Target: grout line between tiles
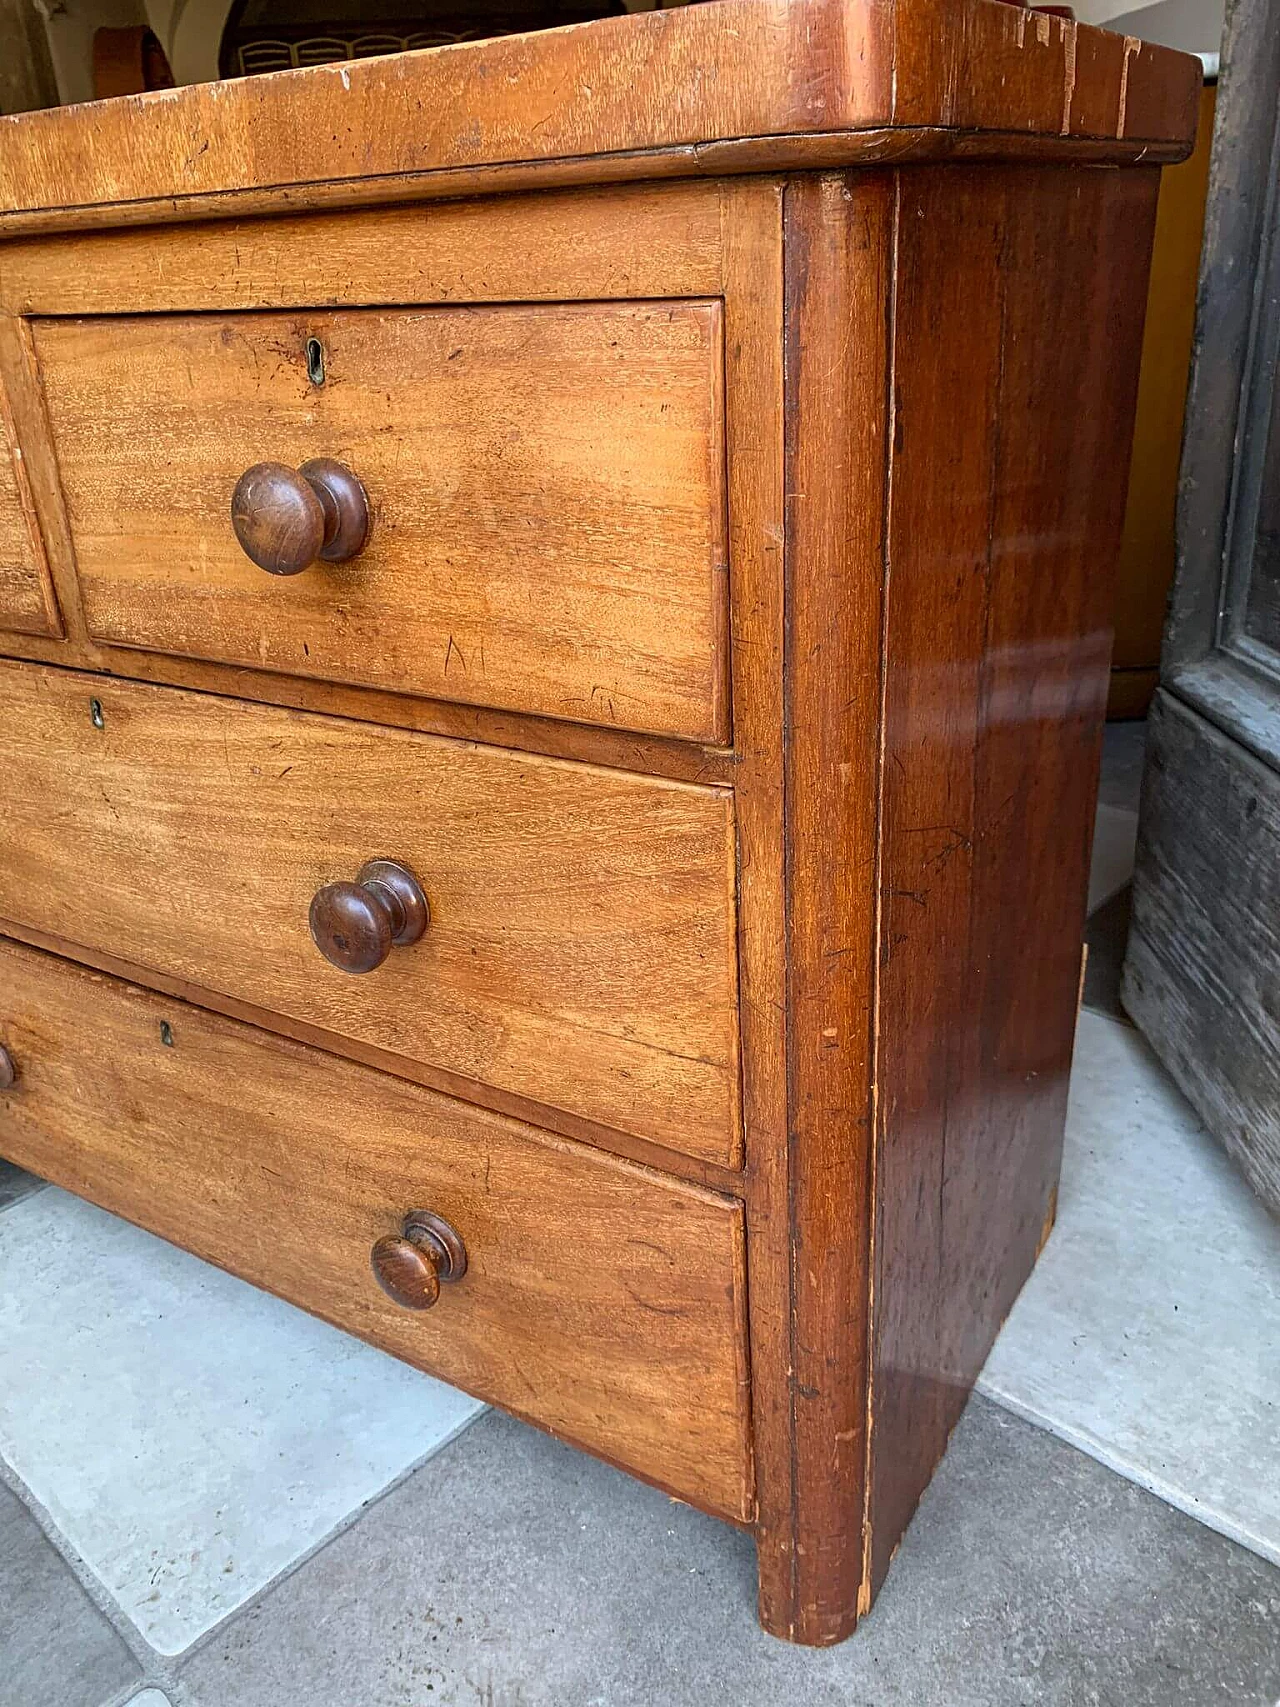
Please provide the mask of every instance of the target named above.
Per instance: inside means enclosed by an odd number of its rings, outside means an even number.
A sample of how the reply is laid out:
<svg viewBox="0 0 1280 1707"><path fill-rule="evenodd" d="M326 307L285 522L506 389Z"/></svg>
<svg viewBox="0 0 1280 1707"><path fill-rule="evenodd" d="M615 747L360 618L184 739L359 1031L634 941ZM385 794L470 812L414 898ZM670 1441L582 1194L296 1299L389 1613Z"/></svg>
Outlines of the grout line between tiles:
<svg viewBox="0 0 1280 1707"><path fill-rule="evenodd" d="M155 1671L157 1660L163 1665L164 1661L149 1645L115 1600L98 1575L64 1535L48 1510L16 1472L5 1457L0 1454L0 1482L18 1498L92 1603L120 1637L147 1678ZM158 1677L153 1685L146 1681L133 1680L130 1693L117 1698L126 1702L147 1687L168 1688Z"/></svg>
<svg viewBox="0 0 1280 1707"><path fill-rule="evenodd" d="M0 1481L19 1499L87 1596L123 1641L144 1675L133 1681L127 1692L103 1703L101 1707L121 1707L148 1687L158 1688L171 1697L174 1707L183 1707L185 1695L179 1671L191 1657L243 1615L248 1614L297 1571L312 1560L430 1462L441 1457L473 1424L482 1420L488 1408L467 1416L455 1429L408 1466L376 1494L351 1511L313 1545L177 1654L165 1655L150 1646L100 1578L62 1532L49 1511L0 1454Z"/></svg>
<svg viewBox="0 0 1280 1707"><path fill-rule="evenodd" d="M121 1690L102 1700L96 1707L126 1707L149 1689L157 1689L168 1695L172 1687L156 1679L145 1675L141 1678L133 1680Z"/></svg>
<svg viewBox="0 0 1280 1707"><path fill-rule="evenodd" d="M1069 1445L1203 1526L1270 1563L1280 1568L1280 1548L1255 1535L1183 1490L1146 1470L1124 1455L1111 1449L1091 1431L1058 1421L1044 1410L1017 1399L980 1377L975 1387L978 1392L1007 1411Z"/></svg>
<svg viewBox="0 0 1280 1707"><path fill-rule="evenodd" d="M49 1189L49 1182L41 1180L38 1184L20 1196L0 1202L0 1215L26 1202L43 1191ZM5 1160L1 1156L0 1161Z"/></svg>
<svg viewBox="0 0 1280 1707"><path fill-rule="evenodd" d="M345 1516L314 1545L279 1572L232 1611L200 1635L179 1654L171 1657L173 1666L182 1666L209 1643L221 1637L234 1622L251 1613L280 1586L351 1529L427 1465L444 1456L469 1428L482 1420L489 1410L488 1406L463 1420L456 1428L400 1473L382 1489ZM174 1707L182 1707L182 1703L175 1701Z"/></svg>

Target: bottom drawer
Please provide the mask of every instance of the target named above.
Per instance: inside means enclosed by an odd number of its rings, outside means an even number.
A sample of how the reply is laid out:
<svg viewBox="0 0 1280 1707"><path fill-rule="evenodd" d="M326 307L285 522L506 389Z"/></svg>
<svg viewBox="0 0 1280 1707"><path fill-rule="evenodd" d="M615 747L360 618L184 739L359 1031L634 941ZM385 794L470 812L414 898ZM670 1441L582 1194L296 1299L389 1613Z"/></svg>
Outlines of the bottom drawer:
<svg viewBox="0 0 1280 1707"><path fill-rule="evenodd" d="M8 941L0 941L0 1036L18 1076L0 1096L0 1154L481 1397L547 1427L714 1512L742 1519L750 1514L751 1488L744 1329L743 1228L740 1204L427 1090L132 987ZM407 1210L429 1210L453 1227L465 1245L466 1269L426 1310L400 1307L378 1287L369 1262L374 1242L396 1236ZM390 1254L418 1262L402 1245Z"/></svg>

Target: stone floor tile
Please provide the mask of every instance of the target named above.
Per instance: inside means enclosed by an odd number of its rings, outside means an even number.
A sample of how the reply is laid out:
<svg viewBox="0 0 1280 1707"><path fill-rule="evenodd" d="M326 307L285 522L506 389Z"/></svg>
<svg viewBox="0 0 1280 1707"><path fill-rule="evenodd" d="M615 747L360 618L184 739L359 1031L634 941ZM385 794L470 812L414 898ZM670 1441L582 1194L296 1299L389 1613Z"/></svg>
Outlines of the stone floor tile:
<svg viewBox="0 0 1280 1707"><path fill-rule="evenodd" d="M7 1161L0 1159L0 1210L45 1187L44 1181Z"/></svg>
<svg viewBox="0 0 1280 1707"><path fill-rule="evenodd" d="M1139 806L1146 745L1147 722L1143 719L1107 723L1104 733L1099 792L1099 799L1103 804L1136 812Z"/></svg>
<svg viewBox="0 0 1280 1707"><path fill-rule="evenodd" d="M981 1390L1213 1526L1280 1563L1280 1231L1133 1029L1085 1011L1076 1040L1058 1223L980 1378Z"/></svg>
<svg viewBox="0 0 1280 1707"><path fill-rule="evenodd" d="M768 1639L756 1627L754 1558L749 1538L493 1412L253 1606L208 1638L179 1668L184 1707L278 1707L283 1699L320 1707L768 1707L791 1701L825 1707L1269 1707L1280 1694L1280 1572L1060 1442L979 1398L973 1400L902 1547L878 1604L849 1643L817 1652Z"/></svg>
<svg viewBox="0 0 1280 1707"><path fill-rule="evenodd" d="M1088 917L1085 932L1088 954L1083 992L1083 1005L1128 1025L1132 1023L1124 1011L1120 998L1121 978L1131 919L1132 885L1128 883Z"/></svg>
<svg viewBox="0 0 1280 1707"><path fill-rule="evenodd" d="M1101 804L1097 808L1088 892L1088 911L1091 915L1131 880L1133 876L1138 818L1136 812Z"/></svg>
<svg viewBox="0 0 1280 1707"><path fill-rule="evenodd" d="M0 1215L0 1451L149 1643L163 1654L179 1653L480 1413L477 1402L104 1212L50 1187Z"/></svg>
<svg viewBox="0 0 1280 1707"><path fill-rule="evenodd" d="M20 1501L8 1488L0 1484L0 1707L95 1707L118 1696L141 1673L125 1643L89 1599L66 1564Z"/></svg>

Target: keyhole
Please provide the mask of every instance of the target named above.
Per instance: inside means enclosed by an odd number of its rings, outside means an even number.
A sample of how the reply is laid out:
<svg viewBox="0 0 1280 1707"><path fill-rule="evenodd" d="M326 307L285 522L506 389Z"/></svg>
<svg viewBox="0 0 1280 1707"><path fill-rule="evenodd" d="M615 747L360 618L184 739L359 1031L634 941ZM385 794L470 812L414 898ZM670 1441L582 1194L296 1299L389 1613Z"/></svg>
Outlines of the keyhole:
<svg viewBox="0 0 1280 1707"><path fill-rule="evenodd" d="M98 730L103 730L105 726L105 719L101 703L96 697L90 699L90 713L92 726Z"/></svg>
<svg viewBox="0 0 1280 1707"><path fill-rule="evenodd" d="M306 340L305 351L307 374L311 383L318 386L325 382L325 366L323 346L317 338L311 337Z"/></svg>

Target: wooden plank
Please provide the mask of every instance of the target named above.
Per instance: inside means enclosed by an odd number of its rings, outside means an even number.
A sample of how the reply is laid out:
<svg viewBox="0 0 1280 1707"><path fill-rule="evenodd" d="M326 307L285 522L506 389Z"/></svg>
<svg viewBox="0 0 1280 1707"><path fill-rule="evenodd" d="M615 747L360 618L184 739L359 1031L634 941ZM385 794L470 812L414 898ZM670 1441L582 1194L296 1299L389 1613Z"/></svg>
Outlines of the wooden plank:
<svg viewBox="0 0 1280 1707"><path fill-rule="evenodd" d="M1108 682L1110 602L1123 508L1158 173L1078 174L1048 167L1033 175L997 168L902 173L894 347L894 420L887 589L880 999L869 1587L877 1587L999 1327L1035 1257L1057 1179L1076 1007L1099 745Z"/></svg>
<svg viewBox="0 0 1280 1707"><path fill-rule="evenodd" d="M57 641L0 633L0 655L222 694L277 706L316 711L373 723L687 781L731 785L739 768L733 749L555 720L376 690L369 690L115 647L100 646L87 641Z"/></svg>
<svg viewBox="0 0 1280 1707"><path fill-rule="evenodd" d="M738 836L740 1029L747 1178L747 1224L753 1436L757 1486L756 1527L762 1613L776 1602L790 1578L794 1474L787 1339L790 1250L787 1210L785 1034L785 927L782 831L782 709L785 444L783 418L783 184L764 178L725 186L725 324L728 479L731 550L732 671L738 775L734 802Z"/></svg>
<svg viewBox="0 0 1280 1707"><path fill-rule="evenodd" d="M751 1490L743 1342L744 1281L741 1206L457 1102L7 943L0 943L4 1004L0 1036L18 1066L18 1084L0 1095L0 1150L20 1163L444 1379L602 1454L707 1509L735 1518L748 1514ZM442 1215L464 1239L468 1268L429 1311L401 1309L380 1291L370 1272L370 1249L414 1207Z"/></svg>
<svg viewBox="0 0 1280 1707"><path fill-rule="evenodd" d="M348 1037L341 1040L341 1053L350 1060L577 1142L588 1145L726 1195L739 1196L744 1188L741 1168L684 1154L650 1141L501 1089ZM159 993L321 1050L334 1051L334 1036L323 1028L270 1011L150 967L140 967L121 957L6 919L3 932L14 940Z"/></svg>
<svg viewBox="0 0 1280 1707"><path fill-rule="evenodd" d="M1124 1004L1182 1090L1273 1213L1280 1214L1280 1016L1274 995L1276 966L1280 963L1280 778L1249 751L1164 689L1152 701L1133 897L1132 922L1122 988Z"/></svg>
<svg viewBox="0 0 1280 1707"><path fill-rule="evenodd" d="M1250 369L1261 333L1258 279L1270 243L1274 201L1276 124L1280 114L1280 13L1271 0L1233 0L1223 38L1223 63L1230 73L1219 90L1211 155L1198 294L1175 529L1178 556L1161 657L1164 682L1220 723L1248 704L1249 670L1237 670L1223 697L1215 693L1215 670L1229 662L1217 651L1224 608L1229 604L1226 578L1232 513L1240 486L1239 451L1249 440ZM1243 711L1234 733L1249 741L1248 724L1272 724L1274 719L1269 702L1258 719ZM1208 680L1202 695L1196 666L1208 665ZM1280 763L1280 739L1272 733L1274 762ZM1233 530L1237 546L1243 528Z"/></svg>
<svg viewBox="0 0 1280 1707"><path fill-rule="evenodd" d="M9 242L0 261L0 300L12 313L73 315L466 302L521 302L717 296L721 289L721 189L712 183L643 184L606 191L596 189L370 210L191 224L164 234L131 230Z"/></svg>
<svg viewBox="0 0 1280 1707"><path fill-rule="evenodd" d="M60 637L62 629L32 494L2 367L0 365L0 630L42 636Z"/></svg>
<svg viewBox="0 0 1280 1707"><path fill-rule="evenodd" d="M712 740L727 734L726 581L721 315L716 303L670 303L56 320L35 323L35 344L55 441L89 633L99 641L646 732ZM357 558L277 580L248 559L231 528L230 497L242 472L264 460L298 466L315 456L333 456L354 469L371 496L372 538ZM314 338L324 347L324 383L308 380L306 346Z"/></svg>
<svg viewBox="0 0 1280 1707"><path fill-rule="evenodd" d="M84 641L82 614L59 479L31 345L31 321L0 311L0 383L21 454L22 478L26 481L44 550L52 605L59 621L49 635L20 635L0 631L0 646L19 653L28 648L43 649L53 661L73 662Z"/></svg>
<svg viewBox="0 0 1280 1707"><path fill-rule="evenodd" d="M574 27L272 76L213 83L0 121L0 207L14 214L151 202L153 217L171 218L187 200L351 181L451 173L450 194L462 193L466 175L495 167L594 159L581 170L602 181L618 170L609 157L683 148L678 166L697 175L700 145L911 126L923 131L963 129L1055 138L1065 151L1076 137L1185 145L1190 143L1201 70L1188 56L978 0L909 0L721 0L721 4L604 19ZM788 164L765 151L754 170Z"/></svg>
<svg viewBox="0 0 1280 1707"><path fill-rule="evenodd" d="M0 667L0 748L5 754L5 834L0 846L0 916L323 1029L336 1049L347 1037L716 1162L739 1160L733 805L730 793L217 698L10 663ZM327 883L352 880L368 858L397 858L420 877L433 913L426 936L365 977L341 973L323 960L307 934L310 898Z"/></svg>
<svg viewBox="0 0 1280 1707"><path fill-rule="evenodd" d="M895 179L885 173L793 181L786 193L786 373L787 445L784 838L786 869L786 1164L790 1234L787 1366L795 1475L785 1591L761 1602L767 1628L796 1640L823 1645L844 1639L856 1622L861 1600L867 1431L877 827L890 286L895 224Z"/></svg>
<svg viewBox="0 0 1280 1707"><path fill-rule="evenodd" d="M160 225L303 215L324 210L374 209L391 205L562 191L583 187L632 185L693 179L942 162L1061 163L1065 158L1083 166L1128 166L1182 161L1190 151L1191 141L1073 138L1031 132L971 131L936 127L894 126L871 129L722 140L662 149L526 163L472 167L242 189L183 197L169 196L128 202L0 213L0 241L53 232L70 234Z"/></svg>

